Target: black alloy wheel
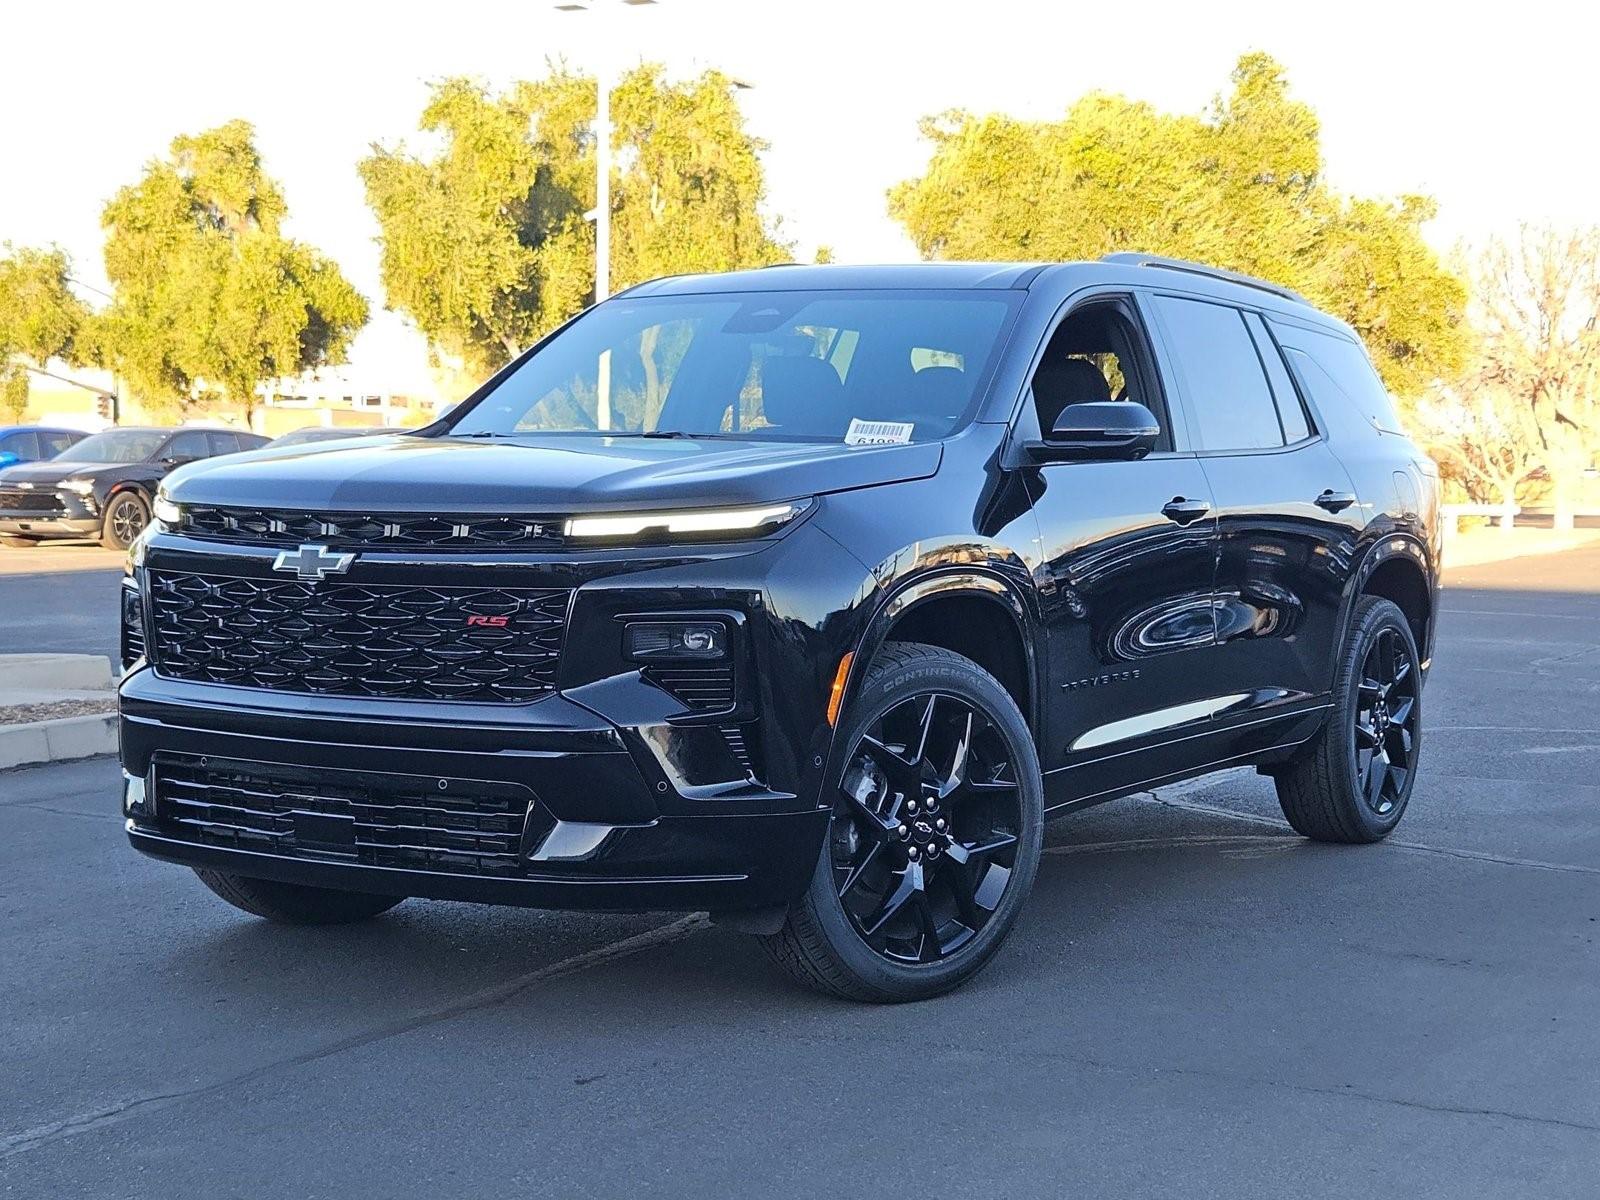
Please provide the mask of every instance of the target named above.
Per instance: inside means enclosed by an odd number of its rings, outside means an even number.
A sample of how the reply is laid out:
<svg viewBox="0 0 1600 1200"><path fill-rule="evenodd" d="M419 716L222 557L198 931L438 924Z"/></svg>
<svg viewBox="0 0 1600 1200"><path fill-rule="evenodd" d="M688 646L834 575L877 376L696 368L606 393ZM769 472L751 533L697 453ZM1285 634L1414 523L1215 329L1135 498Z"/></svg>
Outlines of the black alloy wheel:
<svg viewBox="0 0 1600 1200"><path fill-rule="evenodd" d="M1022 820L1020 792L1004 739L983 711L956 695L933 693L906 698L884 713L860 736L841 785L832 818L828 850L840 901L856 933L876 954L896 963L917 964L942 960L971 941L993 918L1013 874Z"/></svg>
<svg viewBox="0 0 1600 1200"><path fill-rule="evenodd" d="M1381 628L1368 650L1362 666L1354 717L1353 746L1356 773L1363 802L1374 815L1386 818L1407 795L1407 783L1415 767L1420 709L1417 700L1418 671L1408 648L1395 628Z"/></svg>
<svg viewBox="0 0 1600 1200"><path fill-rule="evenodd" d="M892 641L878 651L838 725L835 780L824 794L829 823L809 886L787 907L781 927L762 938L769 955L803 984L836 996L874 1002L903 1002L933 997L960 985L988 963L1014 925L1037 872L1043 840L1043 783L1031 731L1010 693L978 664L945 648Z"/></svg>
<svg viewBox="0 0 1600 1200"><path fill-rule="evenodd" d="M1416 781L1421 747L1423 674L1414 631L1405 614L1387 598L1362 595L1354 605L1339 654L1332 692L1333 704L1319 731L1291 760L1274 770L1278 798L1286 819L1297 832L1315 840L1338 843L1365 843L1380 840L1394 829L1404 814Z"/></svg>

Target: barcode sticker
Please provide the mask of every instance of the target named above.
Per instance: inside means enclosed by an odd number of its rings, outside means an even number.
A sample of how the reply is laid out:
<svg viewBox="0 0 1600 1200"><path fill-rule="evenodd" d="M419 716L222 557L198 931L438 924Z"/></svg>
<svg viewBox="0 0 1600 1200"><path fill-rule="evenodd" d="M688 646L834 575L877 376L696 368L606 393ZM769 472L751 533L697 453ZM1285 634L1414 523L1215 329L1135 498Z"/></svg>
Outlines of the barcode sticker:
<svg viewBox="0 0 1600 1200"><path fill-rule="evenodd" d="M853 418L844 437L844 444L852 446L871 446L904 444L909 443L914 429L914 423L883 421L869 421Z"/></svg>

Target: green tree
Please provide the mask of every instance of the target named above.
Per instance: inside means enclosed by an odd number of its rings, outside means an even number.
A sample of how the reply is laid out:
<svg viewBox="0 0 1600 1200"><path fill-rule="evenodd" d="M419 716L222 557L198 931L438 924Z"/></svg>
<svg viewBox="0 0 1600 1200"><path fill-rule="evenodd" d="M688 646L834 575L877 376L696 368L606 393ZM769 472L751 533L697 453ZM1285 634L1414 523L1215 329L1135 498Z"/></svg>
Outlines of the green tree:
<svg viewBox="0 0 1600 1200"><path fill-rule="evenodd" d="M202 134L175 138L168 158L150 163L139 181L121 189L104 209L106 274L114 286L114 299L96 324L97 351L146 399L187 411L222 397L251 417L261 384L343 361L351 340L367 320L367 304L330 259L281 231L288 207L279 185L265 174L249 123L234 121Z"/></svg>
<svg viewBox="0 0 1600 1200"><path fill-rule="evenodd" d="M954 111L923 120L922 131L934 147L925 173L890 190L889 206L924 256L960 259L1092 259L1113 251L1134 250L1201 261L1286 283L1359 330L1390 388L1406 396L1459 366L1464 350L1464 287L1422 240L1421 227L1434 213L1430 200L1410 195L1391 201L1340 196L1323 179L1317 117L1308 106L1291 98L1282 68L1266 54L1243 55L1232 74L1230 90L1201 115L1168 114L1121 96L1093 92L1076 102L1061 121L1034 122Z"/></svg>
<svg viewBox="0 0 1600 1200"><path fill-rule="evenodd" d="M79 364L81 335L91 313L70 289L70 262L61 249L14 248L7 242L0 250L0 410L10 421L20 420L28 402L30 368L43 370L52 358Z"/></svg>
<svg viewBox="0 0 1600 1200"><path fill-rule="evenodd" d="M559 67L539 81L519 83L501 95L460 77L436 84L420 125L443 142L437 154L420 159L403 146L377 146L358 166L380 228L382 274L388 306L409 316L437 351L462 360L475 372L491 371L582 308L593 297L594 230L584 216L594 205L595 82ZM660 274L759 265L786 256L759 213L764 193L758 141L744 131L730 80L714 71L681 85L665 79L659 67L647 65L628 73L613 91L612 278L618 288Z"/></svg>

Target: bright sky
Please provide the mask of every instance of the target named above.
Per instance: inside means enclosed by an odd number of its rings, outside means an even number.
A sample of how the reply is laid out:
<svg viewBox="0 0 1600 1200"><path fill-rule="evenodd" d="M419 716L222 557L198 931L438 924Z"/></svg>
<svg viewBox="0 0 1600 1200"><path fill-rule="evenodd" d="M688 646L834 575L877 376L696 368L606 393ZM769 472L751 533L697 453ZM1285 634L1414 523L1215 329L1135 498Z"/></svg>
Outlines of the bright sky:
<svg viewBox="0 0 1600 1200"><path fill-rule="evenodd" d="M751 131L766 140L770 205L803 260L825 242L843 262L914 259L914 250L885 213L885 189L927 161L916 120L950 107L1050 118L1091 88L1118 91L1175 111L1202 110L1243 50L1264 49L1285 63L1294 92L1319 112L1329 173L1337 187L1366 194L1432 193L1442 210L1430 235L1440 246L1531 220L1600 222L1600 155L1594 153L1600 17L1592 4L1523 0L1516 4L1296 3L1107 3L1007 0L661 0L650 8L596 0L594 14L555 12L553 1L358 4L275 0L270 5L14 4L0 21L5 51L0 68L0 241L65 246L85 283L101 284L99 212L105 200L181 132L193 132L239 116L254 122L268 169L287 189L293 233L334 256L373 303L375 318L352 355L358 374L389 381L425 377L422 343L397 315L383 313L374 225L353 166L373 141L413 136L429 80L464 72L496 84L539 74L551 56L588 68L602 52L623 66L650 58L683 75L714 65L754 86L741 94Z"/></svg>

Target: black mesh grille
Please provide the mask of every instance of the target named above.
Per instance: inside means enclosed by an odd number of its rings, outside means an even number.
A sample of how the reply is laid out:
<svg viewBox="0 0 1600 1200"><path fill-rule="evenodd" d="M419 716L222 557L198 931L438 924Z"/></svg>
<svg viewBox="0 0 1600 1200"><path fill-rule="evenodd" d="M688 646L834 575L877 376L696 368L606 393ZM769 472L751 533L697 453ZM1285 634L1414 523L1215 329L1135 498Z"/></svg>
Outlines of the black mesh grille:
<svg viewBox="0 0 1600 1200"><path fill-rule="evenodd" d="M313 694L488 702L527 702L553 690L570 592L559 590L334 584L153 571L150 576L154 662L159 673L175 678Z"/></svg>
<svg viewBox="0 0 1600 1200"><path fill-rule="evenodd" d="M562 519L513 516L466 516L309 511L205 506L185 506L179 530L188 536L213 541L253 545L297 546L306 543L345 548L537 549L557 549L563 544Z"/></svg>
<svg viewBox="0 0 1600 1200"><path fill-rule="evenodd" d="M532 793L519 785L247 762L160 754L155 765L155 819L168 834L196 843L296 857L343 860L378 866L502 876L522 874L524 855L549 822L539 823Z"/></svg>
<svg viewBox="0 0 1600 1200"><path fill-rule="evenodd" d="M34 513L45 515L62 513L64 509L61 501L53 491L41 491L30 489L0 488L0 510Z"/></svg>

